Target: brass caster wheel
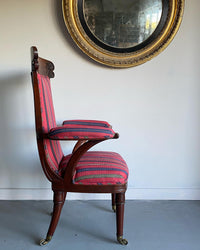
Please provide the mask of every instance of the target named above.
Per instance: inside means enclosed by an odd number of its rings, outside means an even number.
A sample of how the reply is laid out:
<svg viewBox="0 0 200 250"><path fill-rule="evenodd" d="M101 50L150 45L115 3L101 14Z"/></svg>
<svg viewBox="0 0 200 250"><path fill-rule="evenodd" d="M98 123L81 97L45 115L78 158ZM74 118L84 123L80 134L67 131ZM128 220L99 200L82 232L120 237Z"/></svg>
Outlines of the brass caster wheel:
<svg viewBox="0 0 200 250"><path fill-rule="evenodd" d="M113 211L116 212L116 205L113 205L112 208Z"/></svg>
<svg viewBox="0 0 200 250"><path fill-rule="evenodd" d="M128 241L121 236L117 237L118 242L122 245L127 245L128 243Z"/></svg>
<svg viewBox="0 0 200 250"><path fill-rule="evenodd" d="M49 243L52 238L52 236L47 236L46 239L41 239L40 242L40 246L43 246Z"/></svg>

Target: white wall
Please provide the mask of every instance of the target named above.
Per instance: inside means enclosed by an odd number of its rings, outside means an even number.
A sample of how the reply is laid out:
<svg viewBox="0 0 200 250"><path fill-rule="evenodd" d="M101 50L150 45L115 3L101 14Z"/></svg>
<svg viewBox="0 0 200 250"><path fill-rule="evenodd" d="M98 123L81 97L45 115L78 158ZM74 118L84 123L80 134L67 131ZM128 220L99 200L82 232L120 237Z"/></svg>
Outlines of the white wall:
<svg viewBox="0 0 200 250"><path fill-rule="evenodd" d="M129 187L126 198L147 199L200 199L200 94L199 47L200 41L199 20L200 0L186 0L185 12L184 17L180 30L174 40L165 51L151 61L139 66L127 69L111 69L94 63L79 51L71 40L63 24L60 7L61 0L36 0L32 1L22 0L7 0L1 2L0 13L0 28L1 32L0 45L1 64L0 69L0 199L51 199L50 185L42 173L38 157L35 137L32 89L30 75L30 57L29 48L33 45L37 45L41 56L51 59L56 65L56 76L52 86L57 119L60 123L63 119L84 118L108 120L121 135L119 140L105 142L95 148L106 150L113 150L119 152L126 160L130 169ZM105 198L109 196L70 194L69 198L77 199L100 198ZM70 152L72 144L67 142L63 144L65 154Z"/></svg>

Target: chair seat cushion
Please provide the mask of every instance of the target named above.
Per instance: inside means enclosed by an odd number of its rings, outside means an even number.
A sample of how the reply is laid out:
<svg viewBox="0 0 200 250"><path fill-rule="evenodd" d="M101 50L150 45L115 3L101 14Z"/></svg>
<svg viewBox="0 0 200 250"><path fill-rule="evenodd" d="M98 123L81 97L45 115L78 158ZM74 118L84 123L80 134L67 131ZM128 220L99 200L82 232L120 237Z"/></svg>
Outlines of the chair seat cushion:
<svg viewBox="0 0 200 250"><path fill-rule="evenodd" d="M94 185L109 185L124 184L127 182L129 171L126 163L123 159L119 154L113 152L97 151L91 151L84 154L79 161L76 167L74 176L73 177L73 184ZM63 159L60 164L59 172L61 176L64 176L67 165L71 155L66 155Z"/></svg>

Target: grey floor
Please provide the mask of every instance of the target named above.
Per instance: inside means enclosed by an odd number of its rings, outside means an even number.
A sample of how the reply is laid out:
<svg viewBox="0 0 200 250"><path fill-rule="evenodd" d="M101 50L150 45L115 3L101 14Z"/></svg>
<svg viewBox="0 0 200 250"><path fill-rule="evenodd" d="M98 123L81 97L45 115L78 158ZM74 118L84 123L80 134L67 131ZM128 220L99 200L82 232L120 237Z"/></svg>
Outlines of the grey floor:
<svg viewBox="0 0 200 250"><path fill-rule="evenodd" d="M56 232L52 240L47 246L41 247L38 244L40 237L45 236L50 220L50 213L52 209L52 201L0 201L0 250L21 250L44 249L63 250L65 249L74 250L78 249L105 250L131 249L136 250L200 250L200 201L127 201L126 204L125 216L124 235L129 241L128 246L121 246L116 242L115 233L115 214L111 211L110 201L66 201Z"/></svg>

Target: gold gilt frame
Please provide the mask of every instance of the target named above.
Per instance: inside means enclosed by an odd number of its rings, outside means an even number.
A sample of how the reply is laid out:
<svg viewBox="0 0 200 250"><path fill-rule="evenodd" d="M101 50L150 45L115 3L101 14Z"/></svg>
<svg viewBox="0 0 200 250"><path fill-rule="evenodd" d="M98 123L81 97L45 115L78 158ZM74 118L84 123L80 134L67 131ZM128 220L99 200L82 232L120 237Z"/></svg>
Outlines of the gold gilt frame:
<svg viewBox="0 0 200 250"><path fill-rule="evenodd" d="M65 23L70 34L73 39L78 46L83 52L96 61L105 65L118 68L122 68L136 66L144 63L156 56L164 50L170 43L173 39L177 32L180 26L182 20L184 8L184 4L185 0L162 0L163 11L167 4L167 11L165 20L162 23L162 27L158 34L152 38L148 44L141 46L133 51L129 52L121 53L110 51L100 46L91 39L85 31L79 17L78 8L78 2L81 0L62 0L62 6Z"/></svg>

